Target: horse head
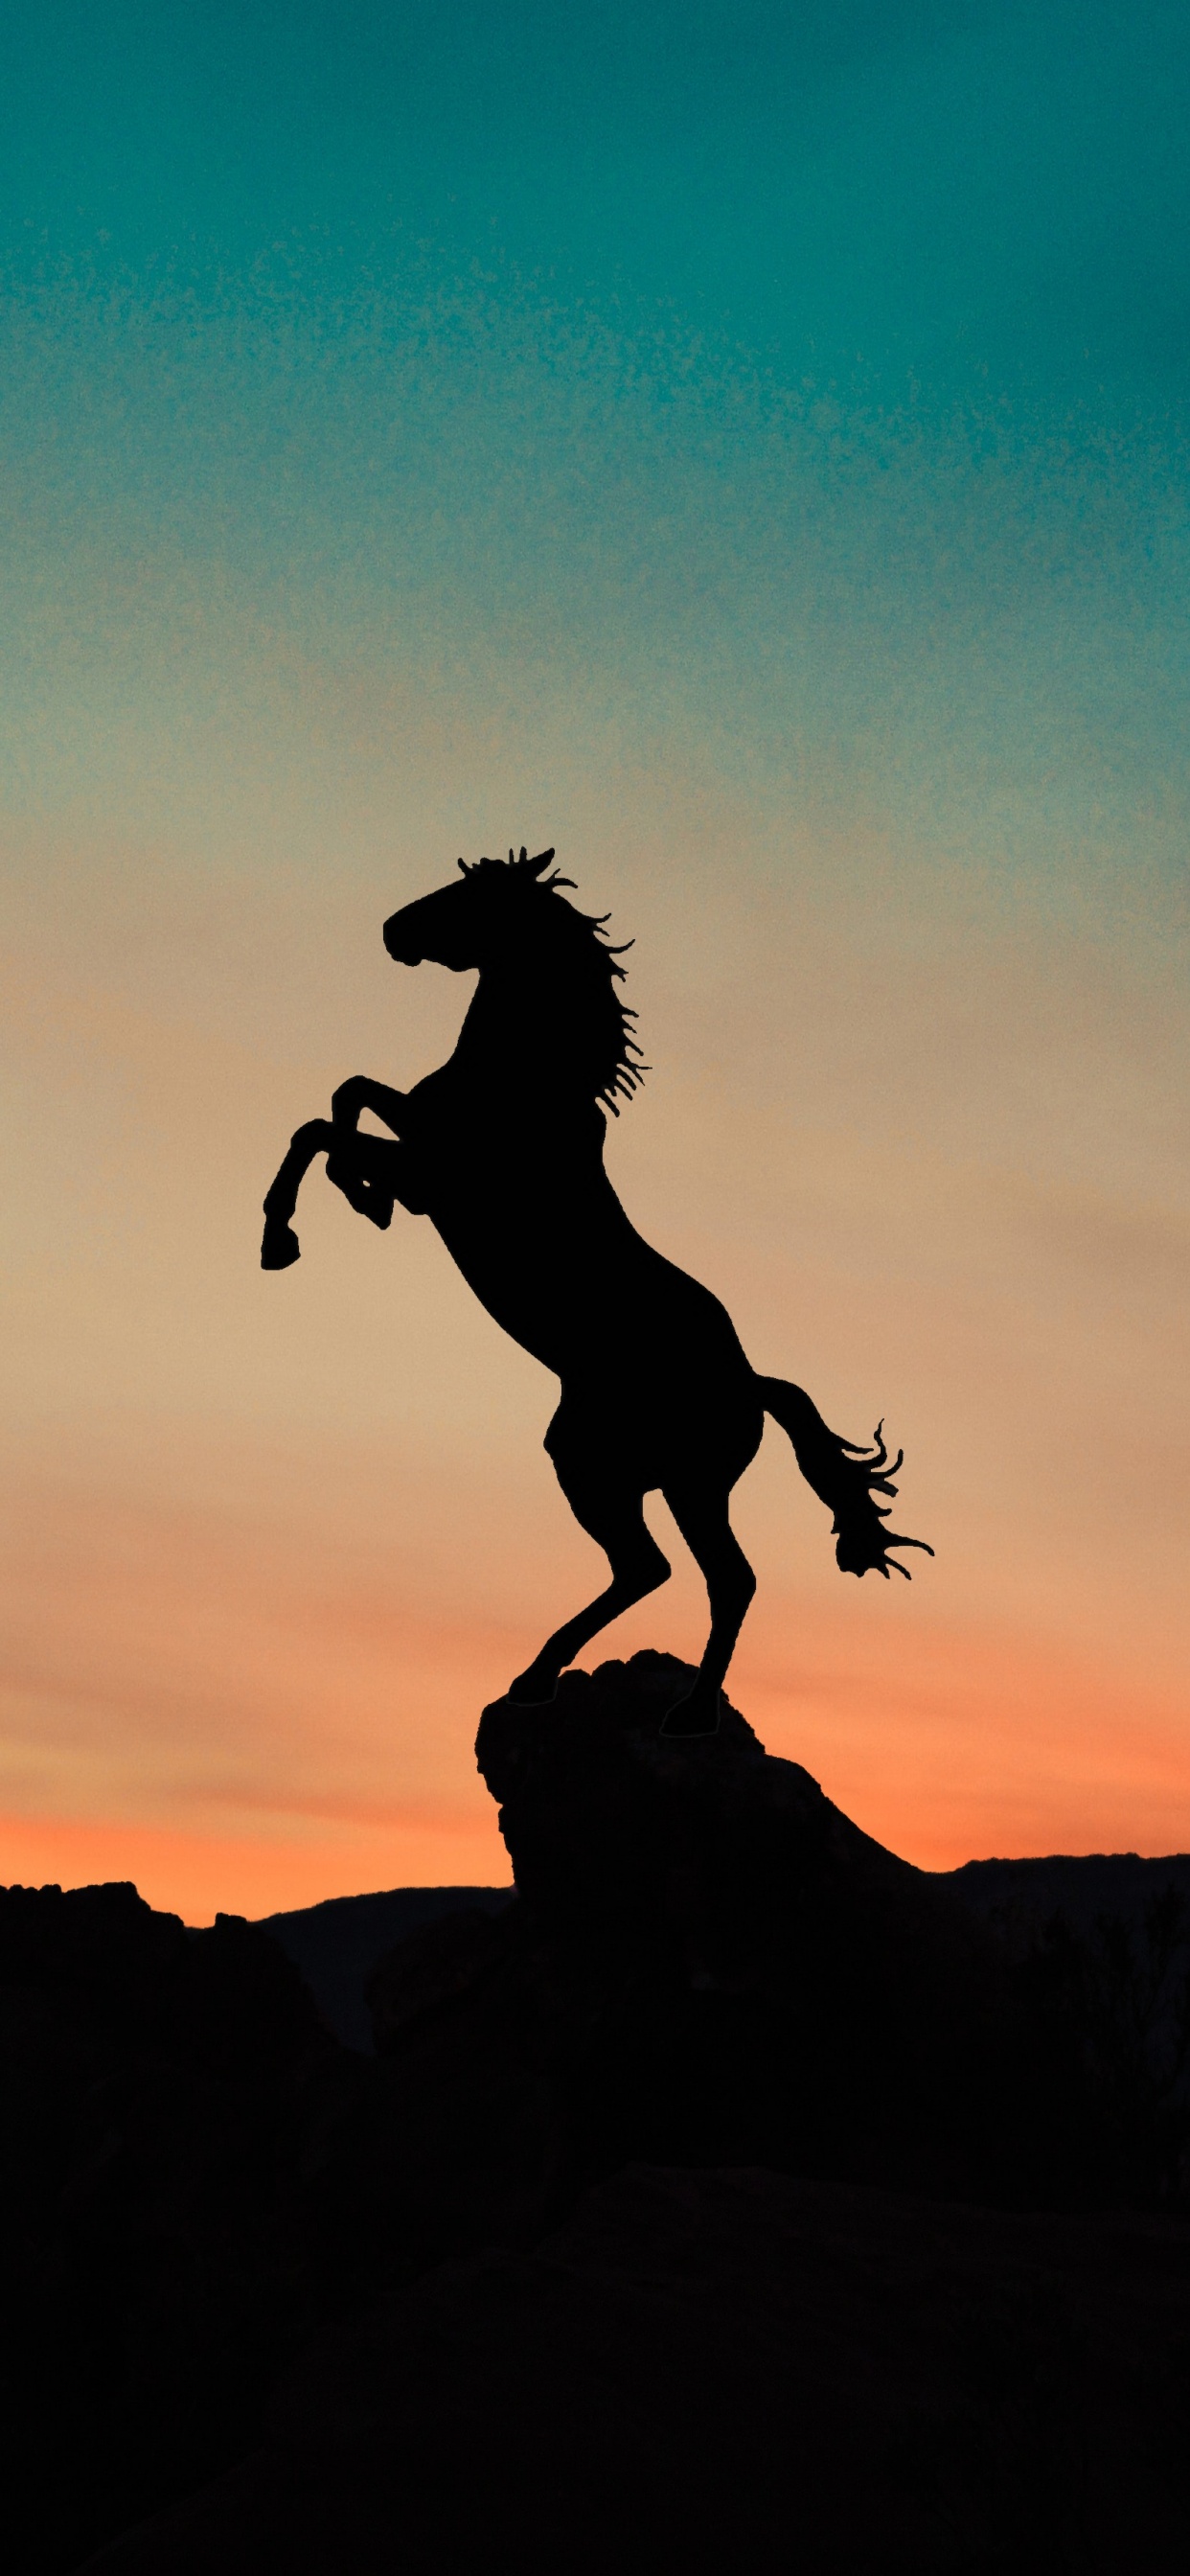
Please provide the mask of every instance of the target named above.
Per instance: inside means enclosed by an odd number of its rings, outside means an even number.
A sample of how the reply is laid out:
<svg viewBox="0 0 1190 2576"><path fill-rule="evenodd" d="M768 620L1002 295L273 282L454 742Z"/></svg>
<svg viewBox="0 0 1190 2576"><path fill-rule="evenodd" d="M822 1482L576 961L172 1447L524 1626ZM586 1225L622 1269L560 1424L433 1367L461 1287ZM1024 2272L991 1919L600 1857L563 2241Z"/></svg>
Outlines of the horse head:
<svg viewBox="0 0 1190 2576"><path fill-rule="evenodd" d="M618 1115L618 1099L631 1098L645 1071L631 1026L636 1014L618 998L617 986L623 981L622 953L605 938L605 919L581 914L561 894L573 881L552 870L553 848L531 858L524 847L505 862L482 858L470 865L460 858L461 879L401 908L384 924L384 944L393 960L413 966L429 960L456 972L479 970L481 983L463 1028L472 1055L481 1029L491 1039L493 1022L482 1001L484 970L494 969L491 988L500 987L501 1044L507 1046L509 1017L516 1021L514 1053L519 1069L532 1062L535 1080L583 1089Z"/></svg>
<svg viewBox="0 0 1190 2576"><path fill-rule="evenodd" d="M394 961L414 966L428 960L458 972L485 967L511 945L518 944L524 932L524 897L538 888L555 855L552 848L530 859L523 846L518 857L510 849L507 863L482 858L471 866L460 858L461 878L401 908L385 922L383 933L385 947ZM571 882L555 877L553 886Z"/></svg>

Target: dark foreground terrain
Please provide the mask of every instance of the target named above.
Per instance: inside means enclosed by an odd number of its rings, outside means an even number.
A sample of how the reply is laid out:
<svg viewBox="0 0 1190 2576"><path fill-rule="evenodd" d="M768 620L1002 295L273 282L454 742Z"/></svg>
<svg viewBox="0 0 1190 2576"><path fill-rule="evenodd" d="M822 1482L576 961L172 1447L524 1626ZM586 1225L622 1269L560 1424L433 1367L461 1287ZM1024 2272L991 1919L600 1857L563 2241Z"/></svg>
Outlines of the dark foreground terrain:
<svg viewBox="0 0 1190 2576"><path fill-rule="evenodd" d="M198 2498L102 2556L114 2576L306 2576L306 2571L534 2569L813 2570L925 2576L926 2571L1172 2568L1184 2562L1190 2492L1186 2431L1190 2386L1190 2230L1144 2219L1024 2218L744 2169L698 2172L636 2166L590 2191L568 2223L530 2252L495 2251L441 2267L321 2343L278 2391L265 2444Z"/></svg>
<svg viewBox="0 0 1190 2576"><path fill-rule="evenodd" d="M418 1891L193 1935L122 1888L0 1892L4 2298L0 2432L8 2562L21 2571L432 2571L742 2566L831 2571L1134 2570L1181 2563L1190 2513L1190 2235L1185 2064L1190 2025L1184 1862L984 1863L940 1880L914 1870L861 1835L797 1766L770 1760L734 1712L715 1742L667 1746L655 1732L676 1668L646 1655L566 1679L553 1709L485 1711L476 1754L500 1810L518 1891ZM365 1989L377 2053L363 2054Z"/></svg>

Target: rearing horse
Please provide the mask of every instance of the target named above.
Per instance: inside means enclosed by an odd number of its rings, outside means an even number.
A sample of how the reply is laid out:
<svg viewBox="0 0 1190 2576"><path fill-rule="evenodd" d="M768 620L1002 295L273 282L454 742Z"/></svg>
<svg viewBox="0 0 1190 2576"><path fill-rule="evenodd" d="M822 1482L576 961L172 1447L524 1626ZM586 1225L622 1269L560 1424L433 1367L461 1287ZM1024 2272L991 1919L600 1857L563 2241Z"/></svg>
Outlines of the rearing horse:
<svg viewBox="0 0 1190 2576"><path fill-rule="evenodd" d="M841 1570L909 1573L889 1549L927 1544L892 1532L873 1495L897 1492L881 1426L870 1452L833 1434L802 1389L752 1371L726 1310L710 1292L648 1246L629 1221L604 1170L605 1106L615 1114L643 1079L632 1019L616 992L624 973L599 921L567 903L551 850L532 858L460 863L462 879L401 908L383 926L389 956L412 967L427 959L480 977L452 1057L405 1094L358 1075L334 1092L331 1118L301 1126L266 1198L262 1266L281 1270L300 1257L292 1222L299 1183L317 1153L353 1208L386 1229L396 1204L428 1217L491 1317L561 1381L561 1400L544 1442L575 1518L606 1552L612 1580L596 1598L552 1634L509 1694L525 1704L553 1699L560 1674L602 1628L668 1578L671 1568L643 1519L643 1496L660 1489L708 1584L711 1636L693 1688L666 1713L665 1735L712 1735L719 1724L719 1694L756 1580L729 1524L729 1493L759 1448L766 1411L789 1433L801 1472L832 1513ZM394 1142L357 1130L365 1108L391 1129Z"/></svg>

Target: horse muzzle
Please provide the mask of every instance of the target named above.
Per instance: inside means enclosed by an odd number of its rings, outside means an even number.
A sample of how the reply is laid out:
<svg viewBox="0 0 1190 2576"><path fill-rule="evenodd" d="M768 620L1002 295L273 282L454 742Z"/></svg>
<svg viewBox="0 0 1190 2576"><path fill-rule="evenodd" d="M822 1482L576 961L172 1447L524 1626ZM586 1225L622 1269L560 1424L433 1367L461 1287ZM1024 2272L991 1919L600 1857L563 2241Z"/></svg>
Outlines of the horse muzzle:
<svg viewBox="0 0 1190 2576"><path fill-rule="evenodd" d="M383 929L383 939L386 950L393 960L413 967L423 963L423 952L413 938L408 926L402 927L404 917L398 912L386 922Z"/></svg>

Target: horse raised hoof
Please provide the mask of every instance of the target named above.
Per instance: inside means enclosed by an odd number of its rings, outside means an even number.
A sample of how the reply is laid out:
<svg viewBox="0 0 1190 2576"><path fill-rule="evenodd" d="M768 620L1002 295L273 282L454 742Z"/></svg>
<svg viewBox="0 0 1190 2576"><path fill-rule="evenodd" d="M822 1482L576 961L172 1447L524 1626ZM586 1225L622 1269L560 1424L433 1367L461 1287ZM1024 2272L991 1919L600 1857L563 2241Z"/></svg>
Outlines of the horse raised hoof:
<svg viewBox="0 0 1190 2576"><path fill-rule="evenodd" d="M712 1737L718 1733L720 1724L720 1691L696 1682L692 1690L672 1705L661 1724L660 1733L664 1738L686 1740Z"/></svg>
<svg viewBox="0 0 1190 2576"><path fill-rule="evenodd" d="M266 1218L261 1253L261 1267L266 1271L280 1271L290 1266L300 1258L300 1244L294 1229L286 1221Z"/></svg>

